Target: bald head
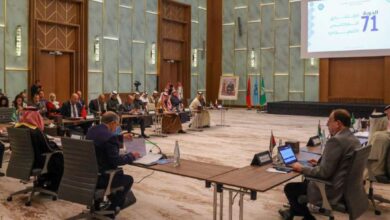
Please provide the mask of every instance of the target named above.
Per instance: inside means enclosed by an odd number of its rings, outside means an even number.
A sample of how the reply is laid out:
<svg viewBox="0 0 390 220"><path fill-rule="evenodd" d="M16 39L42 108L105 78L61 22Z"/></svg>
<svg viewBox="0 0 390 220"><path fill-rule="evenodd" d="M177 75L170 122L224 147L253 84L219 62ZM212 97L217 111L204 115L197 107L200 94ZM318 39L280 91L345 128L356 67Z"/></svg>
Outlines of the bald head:
<svg viewBox="0 0 390 220"><path fill-rule="evenodd" d="M98 97L99 102L104 102L105 100L105 95L104 94L100 94Z"/></svg>
<svg viewBox="0 0 390 220"><path fill-rule="evenodd" d="M71 96L71 99L70 100L72 104L76 104L77 103L79 99L79 95L77 93L73 93Z"/></svg>

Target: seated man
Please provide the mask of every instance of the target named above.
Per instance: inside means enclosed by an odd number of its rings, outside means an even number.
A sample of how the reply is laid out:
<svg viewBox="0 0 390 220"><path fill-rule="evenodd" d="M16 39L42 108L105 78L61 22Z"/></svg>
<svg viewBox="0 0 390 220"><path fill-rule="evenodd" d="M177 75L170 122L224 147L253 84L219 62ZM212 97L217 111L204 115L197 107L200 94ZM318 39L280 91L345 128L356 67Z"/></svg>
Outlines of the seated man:
<svg viewBox="0 0 390 220"><path fill-rule="evenodd" d="M103 174L108 170L116 169L119 166L130 164L136 159L140 157L139 152L134 152L121 155L119 153L120 142L119 141L119 136L115 132L119 124L119 117L116 113L108 111L101 117L101 124L95 126L90 129L87 134L86 139L94 141L96 155L100 173ZM116 174L112 182L112 188L122 187L125 189L109 196L111 202L109 210L116 210L116 206L121 208L124 204L127 195L133 183L133 177L124 174L122 170ZM109 179L109 175L100 175L98 181L97 188L103 188L107 187ZM98 200L95 204L99 204ZM109 216L113 218L115 216Z"/></svg>
<svg viewBox="0 0 390 220"><path fill-rule="evenodd" d="M384 112L387 116L388 120L390 120L390 105L388 105L384 108ZM387 130L388 129L390 132L390 124L389 122Z"/></svg>
<svg viewBox="0 0 390 220"><path fill-rule="evenodd" d="M73 93L71 96L70 100L63 103L63 104L60 111L62 116L64 117L71 118L77 118L81 117L82 106L81 105L79 102L79 97L77 93ZM84 134L86 134L89 128L92 124L92 122L86 122L77 126L71 125L73 126L68 126L69 129L78 131L77 127L81 127L83 131Z"/></svg>
<svg viewBox="0 0 390 220"><path fill-rule="evenodd" d="M134 115L141 114L140 109L136 107L134 103L134 99L132 95L128 95L125 103L123 104L119 107L119 111L122 113L132 114ZM136 117L138 118L128 118L124 120L127 122L127 128L128 132L131 132L133 129L133 123L137 123L140 125L141 133L141 137L145 138L149 138L150 137L145 134L145 125L144 118L140 117Z"/></svg>
<svg viewBox="0 0 390 220"><path fill-rule="evenodd" d="M117 112L120 105L120 103L118 97L118 93L116 91L112 91L110 99L107 102L107 110L110 111Z"/></svg>
<svg viewBox="0 0 390 220"><path fill-rule="evenodd" d="M202 92L198 92L196 97L195 98L191 103L189 107L190 107L191 112L195 113L195 115L190 125L196 128L203 127L210 127L210 116L208 111L204 109L205 105L206 104L204 100L203 94Z"/></svg>
<svg viewBox="0 0 390 220"><path fill-rule="evenodd" d="M106 105L105 98L104 94L100 94L98 98L91 100L89 104L89 109L90 113L91 113L96 116L100 115L106 112Z"/></svg>
<svg viewBox="0 0 390 220"><path fill-rule="evenodd" d="M368 158L369 163L368 164L368 168L370 173L374 177L384 175L386 174L386 161L387 151L390 146L390 133L387 129L388 125L388 120L386 114L377 112L370 115L370 131L368 143L370 145L372 145L371 151Z"/></svg>
<svg viewBox="0 0 390 220"><path fill-rule="evenodd" d="M157 110L158 109L164 113L162 119L161 125L163 134L164 133L187 133L183 130L181 122L180 117L177 113L171 111L171 105L168 93L164 92L162 95L160 100L157 106Z"/></svg>
<svg viewBox="0 0 390 220"><path fill-rule="evenodd" d="M42 117L46 117L47 113L47 109L45 104L44 103L40 101L40 97L39 94L35 94L33 97L33 99L31 105L32 106L38 109L38 110Z"/></svg>
<svg viewBox="0 0 390 220"><path fill-rule="evenodd" d="M43 119L37 111L27 110L23 112L23 115L15 126L17 128L22 128L29 129L31 137L32 144L34 149L34 161L33 168L40 168L40 169L44 167L45 159L44 153L50 153L54 151L59 151L58 146L53 142L48 140L46 136L43 132L44 128L44 124ZM39 176L37 182L38 186L42 187L51 191L55 192L57 191L62 177L64 167L63 157L62 153L56 153L52 155L48 164L48 169L47 173Z"/></svg>
<svg viewBox="0 0 390 220"><path fill-rule="evenodd" d="M351 133L349 129L351 122L351 118L349 112L343 109L336 109L330 115L327 124L330 133L332 137L327 141L322 157L318 162L314 160L308 161L316 166L310 167L305 167L298 162L291 165L294 171L303 173L305 175L327 180L334 184L330 187L326 187L326 193L329 200L330 204L334 204L338 202L342 199L343 193L345 186L346 178L351 161L351 157L355 149L357 149L361 146L359 140ZM290 210L279 210L279 212L283 218L292 220L296 216L303 216L305 220L316 219L311 214L306 203L297 200L305 194L311 204L317 204L322 201L321 195L316 185L312 182L304 181L305 182L290 183L286 184L284 190L287 198L290 204Z"/></svg>
<svg viewBox="0 0 390 220"><path fill-rule="evenodd" d="M172 95L170 97L170 101L172 105L172 109L170 110L174 111L179 112L183 110L184 109L183 106L182 100L180 100L179 95L177 90L173 90L175 91L172 91Z"/></svg>

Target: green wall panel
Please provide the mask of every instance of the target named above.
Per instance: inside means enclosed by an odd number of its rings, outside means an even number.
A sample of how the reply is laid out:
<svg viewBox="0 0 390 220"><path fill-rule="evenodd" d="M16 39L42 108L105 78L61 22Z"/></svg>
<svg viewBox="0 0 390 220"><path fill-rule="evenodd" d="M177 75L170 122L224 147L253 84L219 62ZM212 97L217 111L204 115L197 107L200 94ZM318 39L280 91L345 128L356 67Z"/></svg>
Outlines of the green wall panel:
<svg viewBox="0 0 390 220"><path fill-rule="evenodd" d="M229 23L236 22L234 19L234 0L224 0L223 3L223 24Z"/></svg>
<svg viewBox="0 0 390 220"><path fill-rule="evenodd" d="M132 88L133 87L132 82L132 75L130 74L124 73L126 74L119 74L119 92L124 93L128 93Z"/></svg>
<svg viewBox="0 0 390 220"><path fill-rule="evenodd" d="M147 20L146 33L147 31L146 38L147 42L148 42L146 46L147 46L145 55L146 69L146 73L156 73L157 71L157 59L154 65L151 62L151 48L152 43L157 43L157 34L155 30L157 30L157 23L158 19L157 15L148 13L146 15ZM156 48L156 60L158 51L157 50L157 45Z"/></svg>
<svg viewBox="0 0 390 220"><path fill-rule="evenodd" d="M261 47L274 47L274 5L264 5L266 6L262 6L261 11L262 11L261 16Z"/></svg>
<svg viewBox="0 0 390 220"><path fill-rule="evenodd" d="M222 69L223 73L233 73L234 71L234 45L231 43L234 42L234 26L228 25L230 26L227 25L223 26L223 42L222 61Z"/></svg>
<svg viewBox="0 0 390 220"><path fill-rule="evenodd" d="M191 78L191 97L195 97L198 90L198 76L196 75L192 75Z"/></svg>
<svg viewBox="0 0 390 220"><path fill-rule="evenodd" d="M303 101L319 101L319 88L312 85L318 85L319 83L319 78L316 76L305 76L305 100Z"/></svg>
<svg viewBox="0 0 390 220"><path fill-rule="evenodd" d="M278 73L288 73L289 71L289 40L287 36L288 36L289 32L289 24L288 20L277 20L275 23L275 72Z"/></svg>
<svg viewBox="0 0 390 220"><path fill-rule="evenodd" d="M318 81L318 60L304 60L300 58L300 28L301 17L300 13L301 5L300 1L276 0L223 0L223 29L222 68L223 74L231 74L233 68L236 75L240 75L240 81L242 77L244 85L249 73L252 78L256 78L259 73L264 77L267 99L268 102L285 100L300 101L314 101L318 100L318 90L319 86ZM243 38L238 37L238 30L237 17L240 17L242 22ZM256 67L251 67L251 52L254 48ZM244 102L240 93L239 100L233 102L232 105L240 105ZM247 90L242 85L240 82L240 90ZM246 48L245 55L240 53ZM247 64L242 64L245 58Z"/></svg>
<svg viewBox="0 0 390 220"><path fill-rule="evenodd" d="M289 1L287 0L275 0L275 18L289 18Z"/></svg>
<svg viewBox="0 0 390 220"><path fill-rule="evenodd" d="M4 62L4 28L2 27L0 27L0 88L2 91L2 92L6 91L4 89L4 73L5 69Z"/></svg>
<svg viewBox="0 0 390 220"><path fill-rule="evenodd" d="M239 18L241 23L241 29L239 25L236 25L235 38L235 47L238 48L246 48L247 46L248 23L247 22L247 10L246 8L244 9L239 9L235 10L235 15L237 23Z"/></svg>
<svg viewBox="0 0 390 220"><path fill-rule="evenodd" d="M116 37L118 36L118 31L119 11L119 0L111 0L107 1L104 1L104 28L103 28L105 36Z"/></svg>
<svg viewBox="0 0 390 220"><path fill-rule="evenodd" d="M120 5L127 6L132 6L132 0L120 0ZM156 0L152 0L150 1L154 1Z"/></svg>
<svg viewBox="0 0 390 220"><path fill-rule="evenodd" d="M149 11L156 12L157 14L158 8L158 1L154 0L146 0L146 10Z"/></svg>
<svg viewBox="0 0 390 220"><path fill-rule="evenodd" d="M6 61L6 68L22 68L27 69L28 63L28 0L19 0L17 1L6 1L7 4L6 9L8 15L13 17L8 17L6 20L5 44L6 50L5 49ZM21 56L16 56L15 51L15 38L16 28L19 24L22 29L22 50Z"/></svg>
<svg viewBox="0 0 390 220"><path fill-rule="evenodd" d="M146 75L146 88L145 90L151 95L155 89L156 91L157 89L157 76L155 75Z"/></svg>
<svg viewBox="0 0 390 220"><path fill-rule="evenodd" d="M257 20L261 19L261 8L260 4L261 0L249 0L248 5L248 20Z"/></svg>
<svg viewBox="0 0 390 220"><path fill-rule="evenodd" d="M17 94L24 90L28 90L27 85L27 80L28 78L27 71L7 71L6 70L5 75L6 93L10 100L11 102Z"/></svg>
<svg viewBox="0 0 390 220"><path fill-rule="evenodd" d="M137 81L141 82L141 86L139 88L140 91L143 91L145 86L145 44L140 43L137 43L133 44L133 82Z"/></svg>
<svg viewBox="0 0 390 220"><path fill-rule="evenodd" d="M101 14L102 16L103 10L103 4L98 2L92 1L90 1L88 7L89 7L89 11L93 11L95 13L89 13L88 16L89 21L88 32L88 66L90 70L102 70L102 52L101 54L103 41L102 34L102 24L103 20ZM100 52L99 61L95 61L95 40L96 36L99 40L100 44Z"/></svg>
<svg viewBox="0 0 390 220"><path fill-rule="evenodd" d="M131 72L132 65L132 31L131 27L132 23L132 10L128 8L122 7L120 7L119 32L119 50L120 54L119 59L119 69L120 71Z"/></svg>
<svg viewBox="0 0 390 220"><path fill-rule="evenodd" d="M137 0L133 2L134 6L133 15L134 22L133 23L133 40L135 40L144 41L145 35L145 26L146 22L145 13L145 6L144 1L140 0Z"/></svg>
<svg viewBox="0 0 390 220"><path fill-rule="evenodd" d="M291 23L290 34L290 44L293 45L298 45L302 44L300 42L301 22L301 11L300 2L294 2L290 4L291 10L291 18L290 25Z"/></svg>
<svg viewBox="0 0 390 220"><path fill-rule="evenodd" d="M300 48L291 48L290 51L290 91L304 91L304 63L300 58ZM299 101L303 101L303 98Z"/></svg>
<svg viewBox="0 0 390 220"><path fill-rule="evenodd" d="M235 71L235 75L240 77L239 84L239 90L244 89L246 89L246 75L247 71L246 66L247 59L246 55L247 51L236 51L235 54L235 64L236 62Z"/></svg>
<svg viewBox="0 0 390 220"><path fill-rule="evenodd" d="M89 73L88 78L88 83L89 93L97 94L101 94L103 91L103 78L102 73ZM92 99L94 99L93 96ZM91 98L90 96L89 98Z"/></svg>
<svg viewBox="0 0 390 220"><path fill-rule="evenodd" d="M106 93L113 91L118 89L118 41L116 40L110 40L104 39L104 61L103 59L104 67L104 86L103 91Z"/></svg>
<svg viewBox="0 0 390 220"><path fill-rule="evenodd" d="M5 20L5 12L4 14L5 10L5 6L4 8L5 4L5 0L0 0L0 25L4 25L5 21L4 18Z"/></svg>

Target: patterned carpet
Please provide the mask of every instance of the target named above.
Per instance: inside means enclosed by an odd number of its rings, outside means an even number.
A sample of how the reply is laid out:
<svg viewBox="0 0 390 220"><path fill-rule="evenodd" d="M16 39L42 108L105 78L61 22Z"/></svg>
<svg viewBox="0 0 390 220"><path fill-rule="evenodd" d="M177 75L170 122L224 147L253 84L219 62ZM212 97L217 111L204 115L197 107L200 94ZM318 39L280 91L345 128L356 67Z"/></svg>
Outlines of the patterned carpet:
<svg viewBox="0 0 390 220"><path fill-rule="evenodd" d="M174 147L175 140L179 141L180 149L182 158L223 165L242 167L249 164L254 153L268 149L269 138L272 129L277 141L295 140L300 141L301 145L305 145L309 137L316 134L319 119L324 130L327 118L316 117L273 115L240 109L229 109L226 115L226 122L231 127L219 127L214 125L219 124L220 116L218 111L211 111L211 128L207 128L202 132L189 131L185 134L170 135L166 138L151 137L151 140L159 145L165 154L172 155ZM133 191L137 198L136 204L120 212L117 219L150 219L154 220L165 219L179 220L184 219L212 219L212 189L205 188L205 184L201 181L168 174L160 172L154 172L151 176L133 185ZM7 202L6 198L9 193L23 188L25 186L14 179L1 176L0 181L0 220L10 219L14 220L23 219L64 219L77 214L83 210L82 206L59 200L53 202L49 197L43 197L39 196L34 199L31 207L25 207L26 196L16 196L12 202ZM265 193L259 193L257 201L250 201L249 196L245 196L244 209L244 219L280 219L277 210L287 203L283 191L283 184ZM154 171L132 166L124 166L125 172L133 176L136 182ZM390 205L380 205L383 214L379 217L374 216L371 206L361 219L390 219ZM390 198L390 185L376 187L378 193ZM238 219L238 197L234 202L234 219ZM336 219L347 219L346 215L336 213ZM226 205L223 218L227 219L228 210ZM227 205L227 193L225 191L225 200L223 204ZM5 161L9 160L9 151L5 156ZM146 133L151 134L153 129L148 128ZM4 163L2 170L6 169L7 163ZM317 219L328 219L319 215ZM184 124L184 128L188 129L188 124ZM293 181L301 181L299 177Z"/></svg>

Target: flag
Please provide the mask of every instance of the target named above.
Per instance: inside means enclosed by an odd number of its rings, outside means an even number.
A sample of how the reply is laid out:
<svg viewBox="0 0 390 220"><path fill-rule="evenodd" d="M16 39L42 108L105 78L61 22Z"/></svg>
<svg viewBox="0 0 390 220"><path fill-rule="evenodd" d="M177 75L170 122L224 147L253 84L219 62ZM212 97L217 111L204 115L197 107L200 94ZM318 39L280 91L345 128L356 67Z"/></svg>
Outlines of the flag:
<svg viewBox="0 0 390 220"><path fill-rule="evenodd" d="M264 79L265 78L261 77L261 82L260 97L260 106L262 106L266 105L267 102L266 97L265 90Z"/></svg>
<svg viewBox="0 0 390 220"><path fill-rule="evenodd" d="M322 135L321 130L320 119L318 123L318 129L317 134L320 138Z"/></svg>
<svg viewBox="0 0 390 220"><path fill-rule="evenodd" d="M272 157L273 148L276 146L276 143L273 133L272 129L271 132L271 134L269 146L269 151Z"/></svg>
<svg viewBox="0 0 390 220"><path fill-rule="evenodd" d="M351 115L351 127L353 127L356 121L353 113Z"/></svg>
<svg viewBox="0 0 390 220"><path fill-rule="evenodd" d="M86 119L87 113L85 106L83 105L82 109L80 114L82 118Z"/></svg>
<svg viewBox="0 0 390 220"><path fill-rule="evenodd" d="M259 104L259 99L258 88L258 84L257 79L254 85L253 98L253 105L255 106Z"/></svg>
<svg viewBox="0 0 390 220"><path fill-rule="evenodd" d="M247 89L246 100L246 104L248 109L251 109L252 105L251 100L251 82L250 77L248 77L247 84Z"/></svg>

